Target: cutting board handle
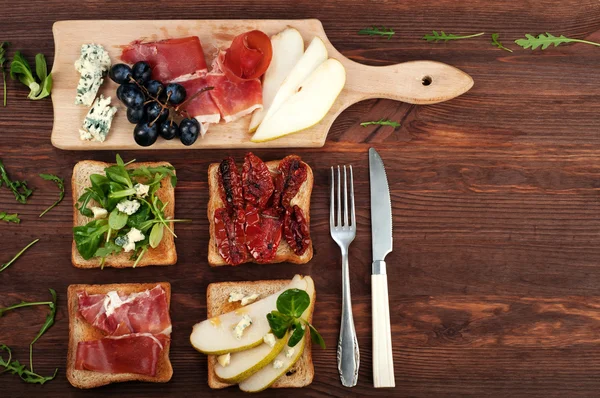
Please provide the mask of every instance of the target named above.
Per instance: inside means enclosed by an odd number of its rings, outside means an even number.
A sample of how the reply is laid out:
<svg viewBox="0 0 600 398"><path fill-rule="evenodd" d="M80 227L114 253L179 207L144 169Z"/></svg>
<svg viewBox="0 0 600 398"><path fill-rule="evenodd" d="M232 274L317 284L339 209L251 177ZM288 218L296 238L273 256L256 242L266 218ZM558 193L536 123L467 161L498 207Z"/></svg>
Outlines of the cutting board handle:
<svg viewBox="0 0 600 398"><path fill-rule="evenodd" d="M387 66L376 67L359 64L344 57L344 59L338 59L346 66L347 78L346 85L348 92L353 94L352 102L356 102L371 98L385 98L415 104L431 104L449 100L462 94L469 90L474 84L473 79L466 73L454 67L435 61L413 61Z"/></svg>

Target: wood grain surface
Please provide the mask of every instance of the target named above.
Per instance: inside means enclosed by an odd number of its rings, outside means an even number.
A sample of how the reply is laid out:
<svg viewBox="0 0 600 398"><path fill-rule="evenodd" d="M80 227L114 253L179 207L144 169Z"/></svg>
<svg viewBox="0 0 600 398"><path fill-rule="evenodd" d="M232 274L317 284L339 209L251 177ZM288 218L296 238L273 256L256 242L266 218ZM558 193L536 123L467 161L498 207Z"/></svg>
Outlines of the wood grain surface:
<svg viewBox="0 0 600 398"><path fill-rule="evenodd" d="M70 266L72 202L68 199L40 220L37 215L57 198L56 186L35 176L41 171L69 178L74 164L84 158L112 161L116 152L66 152L51 147L52 101L28 101L26 87L9 80L8 108L0 108L0 156L14 178L27 179L36 190L28 205L19 205L8 191L0 188L0 211L19 212L24 220L20 225L0 224L1 264L35 237L42 240L0 277L0 305L47 298L49 286L59 291L57 322L34 348L36 370L47 374L59 366L58 378L44 386L27 385L14 376L0 375L3 396L122 396L135 397L240 396L236 388L217 392L207 390L206 359L191 348L188 339L192 325L206 316L205 295L209 282L291 277L296 272L310 274L315 280L318 299L314 320L329 348L313 351L316 376L312 385L299 391L265 391L261 396L297 396L466 397L597 396L600 388L600 200L600 136L598 128L600 109L600 49L582 44L566 45L540 52L520 49L511 42L527 33L551 32L600 42L600 4L596 2L443 0L366 2L353 0L277 2L257 1L83 1L33 0L20 3L3 2L0 40L13 42L8 55L20 48L30 59L40 51L53 63L52 23L64 19L177 18L319 18L334 46L352 60L371 65L385 65L426 58L454 65L474 77L475 85L467 94L444 103L422 107L388 100L368 100L348 108L334 122L324 148L295 150L315 171L311 218L316 257L307 265L250 265L212 269L207 264L208 221L206 215L208 164L231 154L241 160L244 150L121 152L124 159L173 162L179 174L176 216L194 218L194 223L178 226L178 262L175 266L138 269L79 270ZM66 291L68 284L165 281L172 282L173 352L174 379L165 385L129 383L83 392L70 387L65 377L68 330ZM374 390L371 369L370 233L367 152L372 145L379 151L387 167L394 212L394 250L387 259L396 382L395 390ZM341 304L340 252L328 232L328 167L339 164L354 165L359 234L350 249L353 305L362 359L358 386L348 390L339 383L335 353ZM12 347L17 358L27 363L28 345L45 318L45 310L37 308L10 313L0 319L0 341ZM472 40L433 44L419 38L433 29L459 34L486 32L485 36ZM356 35L357 30L372 24L389 26L397 32L392 39ZM401 127L360 127L360 122L384 117L403 122ZM513 54L492 47L489 35L496 31ZM282 157L282 150L256 150L265 161Z"/></svg>

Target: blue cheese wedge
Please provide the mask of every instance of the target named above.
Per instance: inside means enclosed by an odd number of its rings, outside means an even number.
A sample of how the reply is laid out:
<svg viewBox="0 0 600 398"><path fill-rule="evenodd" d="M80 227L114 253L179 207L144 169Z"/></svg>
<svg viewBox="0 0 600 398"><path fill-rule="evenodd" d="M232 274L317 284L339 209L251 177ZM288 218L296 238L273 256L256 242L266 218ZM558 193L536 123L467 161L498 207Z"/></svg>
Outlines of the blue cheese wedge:
<svg viewBox="0 0 600 398"><path fill-rule="evenodd" d="M81 75L77 89L77 94L75 100L76 105L82 104L87 106L91 106L104 79L104 77L111 66L111 61L109 55L101 45L95 44L84 44L81 48L80 57L75 63L75 68Z"/></svg>
<svg viewBox="0 0 600 398"><path fill-rule="evenodd" d="M79 131L81 140L97 141L104 142L110 130L113 118L118 108L110 106L111 101L111 97L105 98L101 95L94 103L88 112L84 121L82 127Z"/></svg>

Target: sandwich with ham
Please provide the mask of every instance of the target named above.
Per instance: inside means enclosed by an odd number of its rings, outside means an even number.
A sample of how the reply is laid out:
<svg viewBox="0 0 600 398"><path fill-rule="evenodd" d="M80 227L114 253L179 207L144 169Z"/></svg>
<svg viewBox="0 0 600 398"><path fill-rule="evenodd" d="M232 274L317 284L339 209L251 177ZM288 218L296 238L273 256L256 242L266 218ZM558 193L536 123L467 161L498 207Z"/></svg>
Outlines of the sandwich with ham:
<svg viewBox="0 0 600 398"><path fill-rule="evenodd" d="M93 388L112 383L130 381L167 382L171 379L173 371L169 358L170 338L172 327L169 313L171 285L166 282L151 284L72 285L68 287L69 341L67 367L67 378L73 386L84 389Z"/></svg>

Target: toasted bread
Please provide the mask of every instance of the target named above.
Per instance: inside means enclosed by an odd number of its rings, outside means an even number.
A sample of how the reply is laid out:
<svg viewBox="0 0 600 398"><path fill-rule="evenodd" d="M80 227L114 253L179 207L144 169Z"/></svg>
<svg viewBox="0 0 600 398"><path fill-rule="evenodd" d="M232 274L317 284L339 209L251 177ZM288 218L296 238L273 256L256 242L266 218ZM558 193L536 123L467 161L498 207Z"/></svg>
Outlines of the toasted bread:
<svg viewBox="0 0 600 398"><path fill-rule="evenodd" d="M88 224L92 219L84 216L77 210L76 203L79 198L90 185L90 174L104 174L104 169L112 164L103 162L86 160L76 164L73 171L72 180L73 214L74 227ZM161 242L156 248L150 248L138 263L137 267L152 265L171 265L177 263L177 256L173 234L165 233ZM169 178L165 178L161 183L161 188L157 191L157 195L162 202L168 204L164 211L166 217L174 218L175 200L174 188ZM122 252L107 257L104 266L119 268L132 267L135 261L131 259L131 253ZM100 268L100 258L85 260L78 252L75 241L72 242L72 264L79 268ZM127 168L166 166L172 166L166 162L141 162L130 164ZM91 201L89 206L97 205L96 201ZM174 223L170 223L170 227L174 230Z"/></svg>
<svg viewBox="0 0 600 398"><path fill-rule="evenodd" d="M208 213L210 238L208 252L208 261L211 266L219 266L228 265L218 252L214 229L214 216L215 210L224 206L219 190L218 175L218 163L214 163L209 166L208 173L209 194ZM291 201L291 205L298 205L302 210L306 218L309 227L310 229L310 201L314 180L312 169L305 163L307 170L307 180L302 184L298 193ZM313 256L313 247L312 242L303 255L299 256L293 252L293 251L283 236L276 253L275 257L271 263L289 262L299 264L304 264L311 260ZM272 175L274 175L281 160L265 162ZM250 255L248 262L255 262Z"/></svg>
<svg viewBox="0 0 600 398"><path fill-rule="evenodd" d="M129 294L155 288L158 284L165 290L169 307L171 300L171 287L169 282L159 282L161 283L92 285L78 284L68 286L69 338L67 368L67 378L74 387L84 389L93 388L112 383L130 381L167 382L171 379L173 372L169 356L170 340L164 348L157 365L157 373L155 377L130 373L117 374L101 373L92 371L75 369L78 342L83 341L94 340L105 337L101 331L91 325L78 315L78 303L77 292L84 290L89 294L105 294L112 290Z"/></svg>
<svg viewBox="0 0 600 398"><path fill-rule="evenodd" d="M234 291L247 295L256 293L260 295L259 300L277 292L282 289L292 281L289 280L264 280L266 281L244 282L225 282L208 284L207 293L207 318L212 318L237 309L242 305L238 302L232 303L228 302L229 294ZM314 376L314 367L312 362L311 343L311 338L307 335L306 345L303 354L295 364L285 374L275 381L275 383L269 388L299 388L304 387L312 383ZM220 389L232 386L219 380L215 373L215 367L217 363L217 356L208 356L208 383L210 388L215 389ZM316 291L311 300L311 315L307 321L312 323L312 315L316 299Z"/></svg>

